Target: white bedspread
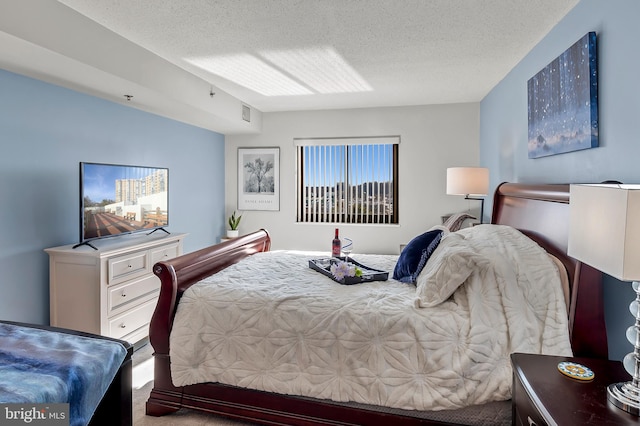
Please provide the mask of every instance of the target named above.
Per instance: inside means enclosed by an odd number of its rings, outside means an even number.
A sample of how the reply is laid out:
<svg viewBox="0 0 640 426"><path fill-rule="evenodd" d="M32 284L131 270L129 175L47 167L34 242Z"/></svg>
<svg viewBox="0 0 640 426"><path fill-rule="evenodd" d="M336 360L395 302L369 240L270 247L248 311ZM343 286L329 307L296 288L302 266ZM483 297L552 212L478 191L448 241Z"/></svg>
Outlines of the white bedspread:
<svg viewBox="0 0 640 426"><path fill-rule="evenodd" d="M565 306L556 267L543 250L517 231L504 226L482 225L445 236L429 262L438 258L437 253L466 240L474 256L475 269L448 299L436 306L425 308L416 303L416 286L391 280L347 286L339 284L308 268L308 259L320 257L318 253L271 252L256 254L189 288L181 298L170 340L171 370L174 384L179 386L205 382L217 382L265 391L343 401L350 401L408 409L433 410L454 408L510 398L512 377L509 356L512 351L571 355ZM397 256L361 255L354 258L368 266L392 272ZM422 274L439 275L437 265L429 264Z"/></svg>

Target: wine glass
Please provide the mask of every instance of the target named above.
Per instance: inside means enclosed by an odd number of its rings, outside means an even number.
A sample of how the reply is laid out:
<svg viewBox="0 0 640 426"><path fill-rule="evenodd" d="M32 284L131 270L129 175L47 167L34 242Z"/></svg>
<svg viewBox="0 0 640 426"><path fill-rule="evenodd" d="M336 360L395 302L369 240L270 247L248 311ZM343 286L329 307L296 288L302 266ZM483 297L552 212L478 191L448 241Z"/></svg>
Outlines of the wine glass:
<svg viewBox="0 0 640 426"><path fill-rule="evenodd" d="M342 247L341 249L345 256L345 261L347 261L347 263L349 259L349 255L353 250L353 243L352 239L345 237L343 237L342 242Z"/></svg>

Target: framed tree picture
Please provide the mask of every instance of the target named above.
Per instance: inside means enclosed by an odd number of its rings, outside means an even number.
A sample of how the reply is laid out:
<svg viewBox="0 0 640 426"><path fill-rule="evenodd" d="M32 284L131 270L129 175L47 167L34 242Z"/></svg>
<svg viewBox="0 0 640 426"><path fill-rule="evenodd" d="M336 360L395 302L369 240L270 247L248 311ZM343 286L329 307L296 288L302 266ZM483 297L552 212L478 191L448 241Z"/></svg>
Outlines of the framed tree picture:
<svg viewBox="0 0 640 426"><path fill-rule="evenodd" d="M279 148L259 148L238 148L238 210L265 210L278 211L280 194L279 189Z"/></svg>

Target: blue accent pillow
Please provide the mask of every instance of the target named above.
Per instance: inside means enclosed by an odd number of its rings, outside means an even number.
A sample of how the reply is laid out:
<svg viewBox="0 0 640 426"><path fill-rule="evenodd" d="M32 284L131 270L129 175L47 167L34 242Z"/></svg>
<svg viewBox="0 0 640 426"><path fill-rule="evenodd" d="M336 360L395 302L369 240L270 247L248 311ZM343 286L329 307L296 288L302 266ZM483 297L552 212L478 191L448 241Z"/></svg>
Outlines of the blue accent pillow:
<svg viewBox="0 0 640 426"><path fill-rule="evenodd" d="M438 229L429 231L412 239L405 247L402 251L394 269L393 275L393 279L407 283L415 283L418 276L426 264L429 258L438 245L441 240L443 231Z"/></svg>

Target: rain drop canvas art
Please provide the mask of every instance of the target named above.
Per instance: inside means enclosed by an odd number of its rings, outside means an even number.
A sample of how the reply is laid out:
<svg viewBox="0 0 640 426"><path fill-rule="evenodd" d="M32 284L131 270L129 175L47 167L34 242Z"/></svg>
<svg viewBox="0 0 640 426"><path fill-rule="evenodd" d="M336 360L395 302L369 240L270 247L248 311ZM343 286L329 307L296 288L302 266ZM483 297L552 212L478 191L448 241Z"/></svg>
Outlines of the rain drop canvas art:
<svg viewBox="0 0 640 426"><path fill-rule="evenodd" d="M529 80L527 85L528 95L528 158L536 158L591 148L598 147L598 116L596 32L589 32Z"/></svg>

